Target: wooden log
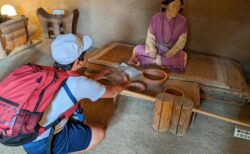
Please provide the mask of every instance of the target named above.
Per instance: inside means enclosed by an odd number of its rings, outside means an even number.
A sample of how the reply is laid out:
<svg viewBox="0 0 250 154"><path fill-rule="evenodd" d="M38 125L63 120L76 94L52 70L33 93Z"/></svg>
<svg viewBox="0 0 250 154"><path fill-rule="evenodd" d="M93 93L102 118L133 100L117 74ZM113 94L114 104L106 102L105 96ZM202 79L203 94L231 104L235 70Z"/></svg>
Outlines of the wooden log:
<svg viewBox="0 0 250 154"><path fill-rule="evenodd" d="M194 102L189 99L185 97L175 97L174 105L172 113L170 129L170 132L175 135L180 136L184 136L187 132L190 124L190 120L192 115L192 110L194 106Z"/></svg>
<svg viewBox="0 0 250 154"><path fill-rule="evenodd" d="M165 132L169 130L171 118L173 106L174 101L174 97L171 95L164 93L159 93L156 97L155 106L154 110L153 115L152 127L156 130L160 132Z"/></svg>

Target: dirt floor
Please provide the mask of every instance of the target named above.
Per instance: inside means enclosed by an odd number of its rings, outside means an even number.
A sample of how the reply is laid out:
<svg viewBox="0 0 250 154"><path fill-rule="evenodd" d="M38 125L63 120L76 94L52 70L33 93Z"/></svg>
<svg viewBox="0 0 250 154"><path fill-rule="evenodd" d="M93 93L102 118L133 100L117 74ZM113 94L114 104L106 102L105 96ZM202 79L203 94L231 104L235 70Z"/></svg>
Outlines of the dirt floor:
<svg viewBox="0 0 250 154"><path fill-rule="evenodd" d="M233 137L233 133L236 126L228 123L200 115L198 115L194 124L189 130L186 136L182 137L177 137L168 132L166 133L157 133L151 126L153 110L154 105L150 102L140 100L123 96L120 96L115 109L111 99L107 99L101 100L95 103L89 102L83 102L87 121L94 122L107 125L107 130L105 140L93 150L85 153L96 154L128 154L126 153L135 154L139 153L148 154L156 153L159 154L177 153L183 154L190 153L194 154L207 153L232 154L246 154L250 153L250 141L245 140ZM242 107L230 105L227 105L211 101L202 101L202 109L216 113L218 113L235 118L240 117ZM23 154L24 152L21 147L6 147L0 144L0 154Z"/></svg>
<svg viewBox="0 0 250 154"><path fill-rule="evenodd" d="M175 136L168 132L166 133L159 133L153 130L151 126L153 108L153 104L149 102L122 96L119 100L114 114L109 122L105 140L90 153L122 153L137 153L150 154L155 153L159 154L172 153L184 153L182 154L191 153L205 153L236 154L234 153L245 154L250 153L250 141L245 140L233 137L234 130L237 126L210 118L202 115L198 115L196 120L189 130L186 136L180 137ZM227 116L231 115L232 118L236 118L240 116L242 108L238 106L232 106L210 101L202 101L202 109ZM91 108L86 105L86 107L93 112L97 113L95 118L93 120L97 122L99 118L100 123L104 122L103 118L104 116L104 112L106 112L106 116L111 117L105 107L112 106L112 104L107 102L99 102L101 103L91 104ZM103 105L103 112L94 109L94 106L101 106Z"/></svg>

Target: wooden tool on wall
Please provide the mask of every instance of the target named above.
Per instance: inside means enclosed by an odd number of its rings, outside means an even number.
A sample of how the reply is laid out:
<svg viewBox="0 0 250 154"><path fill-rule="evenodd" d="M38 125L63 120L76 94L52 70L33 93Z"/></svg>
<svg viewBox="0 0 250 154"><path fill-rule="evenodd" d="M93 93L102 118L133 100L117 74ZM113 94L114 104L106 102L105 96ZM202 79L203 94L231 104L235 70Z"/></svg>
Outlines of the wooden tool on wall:
<svg viewBox="0 0 250 154"><path fill-rule="evenodd" d="M28 18L27 18L24 16L16 16L0 24L0 59L5 57L11 54L12 51L16 48L22 46L27 45L27 46L32 44L31 38L28 32Z"/></svg>
<svg viewBox="0 0 250 154"><path fill-rule="evenodd" d="M62 34L71 33L76 34L76 27L79 14L79 12L77 9L73 10L73 12L68 15L64 16L58 16L51 14L50 14L43 9L44 8L39 8L36 13L41 23L43 32L43 37L46 38L53 38L60 34Z"/></svg>

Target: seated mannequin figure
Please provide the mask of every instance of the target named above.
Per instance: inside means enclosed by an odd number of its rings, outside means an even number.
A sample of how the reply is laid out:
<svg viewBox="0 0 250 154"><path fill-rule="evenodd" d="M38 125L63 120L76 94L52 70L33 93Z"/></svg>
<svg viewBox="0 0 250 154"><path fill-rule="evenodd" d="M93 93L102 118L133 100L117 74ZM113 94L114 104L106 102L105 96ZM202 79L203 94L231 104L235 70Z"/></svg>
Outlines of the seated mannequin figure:
<svg viewBox="0 0 250 154"><path fill-rule="evenodd" d="M163 5L162 12L156 13L152 18L150 22L150 26L149 26L146 40L145 45L138 45L134 48L133 52L133 56L131 58L128 63L136 66L154 64L166 68L171 71L172 70L184 71L187 61L187 53L183 51L183 49L186 43L187 37L187 25L185 17L181 16L179 13L181 6L181 0L163 0L162 5Z"/></svg>

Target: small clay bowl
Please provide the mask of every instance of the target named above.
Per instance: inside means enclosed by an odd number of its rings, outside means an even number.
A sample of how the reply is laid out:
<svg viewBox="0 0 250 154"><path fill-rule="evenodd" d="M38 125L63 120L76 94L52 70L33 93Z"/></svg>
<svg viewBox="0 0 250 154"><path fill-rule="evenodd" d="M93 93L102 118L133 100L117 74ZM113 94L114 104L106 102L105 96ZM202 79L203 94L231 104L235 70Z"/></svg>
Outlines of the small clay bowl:
<svg viewBox="0 0 250 154"><path fill-rule="evenodd" d="M113 84L115 83L111 80L106 78L102 78L102 79L96 81L99 82L101 84L111 86L115 85Z"/></svg>
<svg viewBox="0 0 250 154"><path fill-rule="evenodd" d="M142 79L145 83L153 85L159 85L163 83L168 77L168 74L165 72L161 70L157 69L147 69L143 71L142 74Z"/></svg>
<svg viewBox="0 0 250 154"><path fill-rule="evenodd" d="M169 87L164 89L164 93L166 93L177 96L184 97L184 93L183 90L182 90L178 88L173 87Z"/></svg>
<svg viewBox="0 0 250 154"><path fill-rule="evenodd" d="M126 89L132 91L140 93L145 91L146 90L146 86L143 82L139 81L134 81L130 83L129 84Z"/></svg>

